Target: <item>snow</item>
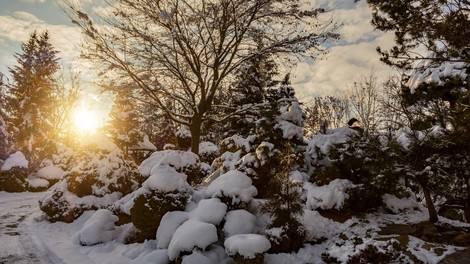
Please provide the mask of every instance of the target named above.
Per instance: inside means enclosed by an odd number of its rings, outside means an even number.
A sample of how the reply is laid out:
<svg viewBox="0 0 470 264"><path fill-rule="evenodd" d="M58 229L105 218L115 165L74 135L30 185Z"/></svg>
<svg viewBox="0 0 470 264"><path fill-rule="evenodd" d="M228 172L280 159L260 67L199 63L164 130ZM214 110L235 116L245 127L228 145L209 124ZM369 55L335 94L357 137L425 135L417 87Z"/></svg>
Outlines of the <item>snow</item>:
<svg viewBox="0 0 470 264"><path fill-rule="evenodd" d="M117 237L116 229L114 223L120 219L110 211L106 209L102 209L95 212L90 219L86 222L84 226L79 233L79 240L81 245L91 246L99 243L108 242L112 240Z"/></svg>
<svg viewBox="0 0 470 264"><path fill-rule="evenodd" d="M180 171L188 167L197 165L199 163L199 159L197 155L191 152L171 150L164 150L155 152L148 158L142 162L139 168L140 173L144 176L149 176L153 174L153 170L158 170L160 166L168 165L176 169L174 170Z"/></svg>
<svg viewBox="0 0 470 264"><path fill-rule="evenodd" d="M255 258L257 254L263 253L270 249L271 245L268 239L262 235L254 234L237 234L226 239L224 243L227 253L231 256L238 254L246 258L251 259Z"/></svg>
<svg viewBox="0 0 470 264"><path fill-rule="evenodd" d="M185 222L189 219L189 215L187 212L177 211L167 212L162 218L159 227L158 227L156 236L157 242L157 249L166 249L169 245L173 235L178 228Z"/></svg>
<svg viewBox="0 0 470 264"><path fill-rule="evenodd" d="M174 168L167 165L162 166L155 167L157 168L152 171L152 175L143 183L143 187L152 190L158 190L162 192L169 192L178 191L182 192L190 190L191 186L186 181L187 177L186 175L178 172Z"/></svg>
<svg viewBox="0 0 470 264"><path fill-rule="evenodd" d="M436 63L431 60L425 60L420 63L417 67L418 70L413 74L411 76L406 85L411 89L412 94L420 84L425 83L436 83L439 85L443 84L448 77L458 77L464 80L467 78L468 74L466 70L468 66L465 62L456 62L446 61L439 64Z"/></svg>
<svg viewBox="0 0 470 264"><path fill-rule="evenodd" d="M218 153L220 149L219 148L218 146L211 142L201 142L199 145L199 154L202 155L216 153Z"/></svg>
<svg viewBox="0 0 470 264"><path fill-rule="evenodd" d="M53 165L49 165L38 170L37 173L37 177L43 179L51 180L62 179L65 173L62 169Z"/></svg>
<svg viewBox="0 0 470 264"><path fill-rule="evenodd" d="M406 210L412 210L417 209L423 207L420 203L416 201L415 197L401 198L401 199L396 197L396 196L388 194L384 194L382 197L384 205L393 212L395 213L399 213Z"/></svg>
<svg viewBox="0 0 470 264"><path fill-rule="evenodd" d="M143 187L152 190L158 190L163 192L182 191L187 191L192 190L191 186L187 183L187 176L183 171L188 168L191 168L199 165L199 157L192 152L171 150L156 151L148 158L142 162L139 168L141 175L150 177L143 183Z"/></svg>
<svg viewBox="0 0 470 264"><path fill-rule="evenodd" d="M29 163L26 159L23 153L19 151L17 151L9 156L4 162L1 168L1 171L8 171L15 167L22 168L28 168Z"/></svg>
<svg viewBox="0 0 470 264"><path fill-rule="evenodd" d="M216 242L218 240L217 231L216 227L214 225L202 222L195 220L188 220L179 227L174 234L170 242L168 249L168 255L170 260L174 260L177 259L181 252L191 252L195 248L204 249L211 244Z"/></svg>
<svg viewBox="0 0 470 264"><path fill-rule="evenodd" d="M100 219L96 212L88 211L72 223L50 223L45 221L37 206L37 200L43 193L12 193L0 192L0 259L13 256L26 263L77 264L86 263L109 264L145 264L149 263L170 264L170 250L156 247L160 240L147 240L142 243L125 244L125 238L133 231L132 223L114 227L115 219L109 211L103 210L110 220L98 219L95 223L105 225L109 223L110 230L115 227L116 239L91 246L81 246L79 238L87 226L92 226L92 218ZM323 217L317 211L305 210L303 222L309 238L328 238L325 242L306 244L297 253L265 254L265 264L288 264L323 263L321 257L323 253L328 253L344 260L368 245L379 246L379 251L383 249L385 237L377 237L378 226L390 223L413 224L427 220L427 213L422 211L405 211L398 214L385 214L381 213L367 214L362 219L352 218L342 224ZM165 215L161 223L184 222L184 225L174 224L178 227L160 227L167 230L174 241L173 250L180 249L178 256L182 252L190 253L182 257L182 263L195 264L228 264L233 262L226 254L224 247L218 245L216 229L213 225L195 220L186 220L190 214L186 212L173 212ZM239 254L248 258L270 249L265 237L252 234L236 234L226 239L224 244L227 248L227 253L231 255ZM446 245L427 243L412 236L406 249L426 263L438 263L446 256L462 248ZM237 221L238 216L250 214L238 210L227 212L225 230L228 222ZM344 240L338 237L340 233L349 238L359 237L366 238L362 244L355 245L352 239ZM438 256L434 248L441 248L444 252L442 256ZM237 230L246 221L238 218ZM17 232L21 235L3 235L9 231ZM461 226L468 228L469 224L457 223ZM452 223L440 218L440 221L453 225ZM109 229L104 228L97 231L99 233ZM254 236L261 241L253 242ZM263 243L266 247L262 248Z"/></svg>
<svg viewBox="0 0 470 264"><path fill-rule="evenodd" d="M217 225L222 221L226 213L227 209L227 205L223 203L217 198L207 199L201 200L198 204L197 208L193 210L190 214L190 219L198 220L199 221L212 224Z"/></svg>
<svg viewBox="0 0 470 264"><path fill-rule="evenodd" d="M287 139L291 139L296 138L301 139L303 136L303 128L292 123L288 121L282 120L281 120L277 122L277 123L274 127L276 130L277 128L281 130L283 134L283 138Z"/></svg>
<svg viewBox="0 0 470 264"><path fill-rule="evenodd" d="M308 156L312 158L318 158L316 150L317 148L324 154L329 154L329 149L332 145L336 144L345 143L350 136L354 133L358 132L348 127L341 127L339 128L326 130L326 134L318 134L308 143L307 152Z"/></svg>
<svg viewBox="0 0 470 264"><path fill-rule="evenodd" d="M206 197L221 197L226 196L232 198L233 203L242 202L249 202L253 197L257 195L257 190L252 184L252 180L247 176L243 173L239 171L233 170L221 175L217 178L209 185L205 191Z"/></svg>
<svg viewBox="0 0 470 264"><path fill-rule="evenodd" d="M241 234L247 234L254 233L256 229L256 217L252 214L246 210L240 209L241 210L236 210L228 212L225 217L226 219L223 229L226 237L230 237L234 235Z"/></svg>
<svg viewBox="0 0 470 264"><path fill-rule="evenodd" d="M304 188L307 190L307 196L306 207L310 209L315 210L318 208L325 209L341 209L349 196L347 193L348 189L355 187L355 186L350 180L344 179L336 179L332 181L327 185L319 186L315 184L308 182L304 184Z"/></svg>
<svg viewBox="0 0 470 264"><path fill-rule="evenodd" d="M139 142L137 147L140 149L150 150L155 151L157 150L157 148L154 144L150 142L149 137L147 134L145 134L142 142Z"/></svg>
<svg viewBox="0 0 470 264"><path fill-rule="evenodd" d="M102 132L96 132L92 135L94 136L85 137L83 143L82 141L83 147L94 147L100 150L106 151L112 153L116 153L120 152L119 148L113 143L111 139Z"/></svg>
<svg viewBox="0 0 470 264"><path fill-rule="evenodd" d="M47 180L38 178L29 178L27 179L26 179L30 187L35 188L47 187L49 186L49 182Z"/></svg>

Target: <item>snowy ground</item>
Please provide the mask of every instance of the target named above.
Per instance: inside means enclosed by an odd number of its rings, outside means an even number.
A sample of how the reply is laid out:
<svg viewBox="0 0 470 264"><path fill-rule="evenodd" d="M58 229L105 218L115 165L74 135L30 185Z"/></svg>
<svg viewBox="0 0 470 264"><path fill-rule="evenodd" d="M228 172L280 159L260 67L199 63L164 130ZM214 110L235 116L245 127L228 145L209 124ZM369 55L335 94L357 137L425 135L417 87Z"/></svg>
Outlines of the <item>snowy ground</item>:
<svg viewBox="0 0 470 264"><path fill-rule="evenodd" d="M41 193L23 193L13 194L0 192L0 263L42 263L46 264L51 263L62 263L56 261L53 253L46 248L32 228L31 224L35 215L39 214L38 201Z"/></svg>
<svg viewBox="0 0 470 264"><path fill-rule="evenodd" d="M37 201L43 194L39 193L10 193L0 192L0 263L4 264L15 263L71 264L92 263L114 264L127 263L134 264L149 263L168 264L168 259L162 259L163 252L156 250L157 246L156 240L151 240L141 244L133 244L127 245L120 243L118 238L110 242L91 246L83 246L79 243L78 235L86 223L92 216L94 212L87 212L74 222L69 224L60 222L52 223L43 220ZM277 254L267 255L265 261L269 264L275 264L288 263L292 264L311 263L322 263L321 254L327 252L338 257L345 256L352 252L348 241L343 242L343 246L338 246L337 234L342 233L349 237L376 237L377 227L386 223L408 223L426 220L426 214L418 212L406 215L392 215L372 214L363 219L352 218L344 223L339 223L323 217L314 211L307 215L313 227L305 227L313 231L330 238L323 243L314 245L307 245L297 253L291 254ZM420 245L423 241L410 236L410 250L421 260L425 263L439 263L444 257L464 248L446 247L443 256L437 256L434 252L425 250ZM375 238L366 240L372 243L379 243Z"/></svg>

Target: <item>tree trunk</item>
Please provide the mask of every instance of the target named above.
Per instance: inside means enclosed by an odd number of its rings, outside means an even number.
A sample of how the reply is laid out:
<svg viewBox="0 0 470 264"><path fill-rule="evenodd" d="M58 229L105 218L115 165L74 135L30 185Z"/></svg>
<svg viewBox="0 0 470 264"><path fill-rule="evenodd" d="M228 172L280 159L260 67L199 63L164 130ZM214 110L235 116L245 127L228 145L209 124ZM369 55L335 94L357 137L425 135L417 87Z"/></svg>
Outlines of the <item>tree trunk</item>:
<svg viewBox="0 0 470 264"><path fill-rule="evenodd" d="M196 115L192 118L190 126L191 138L191 152L196 153L194 154L199 154L199 146L201 133L202 119L200 116Z"/></svg>
<svg viewBox="0 0 470 264"><path fill-rule="evenodd" d="M423 185L422 184L422 188L429 214L429 221L433 223L437 222L438 220L438 216L434 205L431 197L429 189Z"/></svg>

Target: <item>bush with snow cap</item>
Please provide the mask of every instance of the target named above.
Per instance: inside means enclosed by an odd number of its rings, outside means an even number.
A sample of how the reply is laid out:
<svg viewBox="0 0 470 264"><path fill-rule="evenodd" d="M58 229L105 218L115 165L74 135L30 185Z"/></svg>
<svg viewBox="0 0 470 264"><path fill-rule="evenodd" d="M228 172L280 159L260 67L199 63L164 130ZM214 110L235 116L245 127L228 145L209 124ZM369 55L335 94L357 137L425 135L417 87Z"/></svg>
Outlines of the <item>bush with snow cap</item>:
<svg viewBox="0 0 470 264"><path fill-rule="evenodd" d="M226 214L225 219L225 223L223 229L226 238L239 234L247 234L254 233L256 228L256 217L248 211L241 209L238 210L230 211Z"/></svg>
<svg viewBox="0 0 470 264"><path fill-rule="evenodd" d="M217 178L209 185L205 191L205 197L212 197L219 198L223 201L226 201L226 204L230 206L236 206L241 204L250 202L253 197L257 195L257 190L252 184L252 180L242 172L233 170L235 171L230 171L222 175Z"/></svg>
<svg viewBox="0 0 470 264"><path fill-rule="evenodd" d="M195 248L203 249L203 250L213 243L215 243L218 239L217 232L217 228L212 224L202 222L195 220L190 219L181 225L175 232L170 242L168 249L169 260L175 260L179 257L182 252L191 252Z"/></svg>
<svg viewBox="0 0 470 264"><path fill-rule="evenodd" d="M189 152L170 150L154 152L149 158L143 161L139 168L142 175L147 178L138 191L139 193L133 199L134 204L130 211L131 220L134 225L140 232L138 240L149 239L155 238L156 233L163 216L168 212L184 210L191 194L193 190L191 186L187 183L188 174L193 173L200 165L198 157L196 154Z"/></svg>
<svg viewBox="0 0 470 264"><path fill-rule="evenodd" d="M171 212L167 212L162 218L156 234L157 244L157 249L166 249L169 245L172 237L176 230L185 222L189 219L189 215L187 212L177 211L173 211Z"/></svg>
<svg viewBox="0 0 470 264"><path fill-rule="evenodd" d="M102 209L95 212L91 217L85 224L78 234L78 238L81 245L86 246L91 246L93 245L111 241L116 238L117 234L115 223L118 221L118 217L114 215L110 210Z"/></svg>
<svg viewBox="0 0 470 264"><path fill-rule="evenodd" d="M266 252L270 249L271 245L270 241L265 237L261 235L255 234L237 234L226 239L224 244L227 254L234 258L235 263L263 263L264 258L262 254Z"/></svg>
<svg viewBox="0 0 470 264"><path fill-rule="evenodd" d="M226 213L227 209L227 205L223 203L217 198L212 198L210 199L204 199L199 202L197 207L190 213L190 219L197 220L203 222L210 223L215 225L219 225L223 219Z"/></svg>
<svg viewBox="0 0 470 264"><path fill-rule="evenodd" d="M69 222L74 220L86 210L95 210L107 207L118 200L123 196L135 190L141 180L137 172L137 166L131 161L126 160L121 152L114 143L103 134L97 134L90 140L82 145L81 149L75 153L71 160L71 169L67 172L62 180L54 188L50 189L40 201L40 207L49 217L50 221L64 221Z"/></svg>
<svg viewBox="0 0 470 264"><path fill-rule="evenodd" d="M23 153L18 151L9 156L4 162L0 169L0 191L15 192L21 192L26 191L28 187L28 183L26 179L28 176L28 171L29 161L25 157Z"/></svg>

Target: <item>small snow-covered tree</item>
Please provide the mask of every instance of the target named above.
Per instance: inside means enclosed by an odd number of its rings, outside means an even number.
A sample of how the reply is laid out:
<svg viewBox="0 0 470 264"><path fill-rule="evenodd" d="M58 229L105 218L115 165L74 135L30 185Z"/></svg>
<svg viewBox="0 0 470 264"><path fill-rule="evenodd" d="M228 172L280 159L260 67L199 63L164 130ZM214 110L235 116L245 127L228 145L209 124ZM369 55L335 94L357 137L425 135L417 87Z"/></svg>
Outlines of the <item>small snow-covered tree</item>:
<svg viewBox="0 0 470 264"><path fill-rule="evenodd" d="M300 156L291 152L291 146L286 143L286 151L281 155L280 162L281 168L272 179L268 187L270 192L267 202L262 206L262 210L267 213L272 217L272 221L269 225L266 233L271 242L271 250L276 253L281 252L289 252L296 251L302 247L305 241L305 230L300 221L304 210L301 197L302 193L302 182L290 180L290 176L293 170L297 168L302 160Z"/></svg>

